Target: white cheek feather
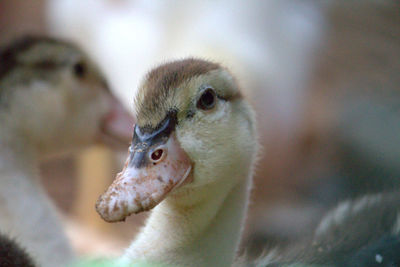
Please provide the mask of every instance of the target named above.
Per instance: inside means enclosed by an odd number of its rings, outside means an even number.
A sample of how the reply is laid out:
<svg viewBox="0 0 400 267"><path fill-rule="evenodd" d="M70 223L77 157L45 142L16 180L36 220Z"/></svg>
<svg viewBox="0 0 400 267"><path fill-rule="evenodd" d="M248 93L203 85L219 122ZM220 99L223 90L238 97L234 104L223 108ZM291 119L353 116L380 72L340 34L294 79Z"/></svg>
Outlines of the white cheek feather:
<svg viewBox="0 0 400 267"><path fill-rule="evenodd" d="M231 113L231 108L228 102L227 102L223 100L218 100L217 105L214 110L213 110L209 112L205 112L201 113L200 117L201 119L206 121L209 123L223 123L228 121L229 114Z"/></svg>
<svg viewBox="0 0 400 267"><path fill-rule="evenodd" d="M188 153L193 154L204 152L205 147L203 141L197 137L197 134L189 129L182 129L178 135L179 139L183 146L187 151Z"/></svg>
<svg viewBox="0 0 400 267"><path fill-rule="evenodd" d="M227 124L229 120L229 115L231 111L230 105L226 101L219 101L215 110L209 111L202 111L198 110L194 120L197 120L195 124L199 126L195 130L191 127L184 128L180 131L179 138L186 148L193 153L210 153L214 151L213 147L209 147L209 141L204 139L204 136L211 136L216 134L215 130L218 130L218 125Z"/></svg>
<svg viewBox="0 0 400 267"><path fill-rule="evenodd" d="M10 105L12 108L12 116L17 124L21 122L28 126L25 126L21 124L19 128L28 128L30 131L35 133L42 128L43 123L41 122L46 118L43 118L42 113L39 109L48 109L50 105L50 107L52 112L51 112L46 120L51 120L52 115L62 112L57 104L57 100L50 91L47 93L49 89L47 83L36 81L31 83L29 91L25 88L18 88L12 98L12 102ZM47 101L49 105L44 105ZM29 118L28 120L25 118Z"/></svg>

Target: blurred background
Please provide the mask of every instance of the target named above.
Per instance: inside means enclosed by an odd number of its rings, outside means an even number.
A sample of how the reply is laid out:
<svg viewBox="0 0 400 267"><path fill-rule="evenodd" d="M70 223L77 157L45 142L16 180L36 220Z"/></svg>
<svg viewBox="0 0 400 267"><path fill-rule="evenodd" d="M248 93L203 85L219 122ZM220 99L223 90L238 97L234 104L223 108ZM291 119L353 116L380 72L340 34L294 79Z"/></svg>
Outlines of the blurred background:
<svg viewBox="0 0 400 267"><path fill-rule="evenodd" d="M262 150L256 173L254 189L242 248L252 255L257 255L270 245L287 243L310 233L324 213L339 201L370 192L397 189L400 183L400 2L393 0L343 0L329 1L308 0L302 1L290 0L246 1L242 0L194 1L172 0L162 1L130 0L31 0L1 0L0 5L0 44L4 44L23 34L48 34L76 42L98 62L109 80L115 94L133 111L133 97L142 77L150 68L168 60L192 56L218 61L229 68L237 76L244 93L256 109ZM74 246L81 255L119 255L134 236L147 214L131 216L125 223L109 224L102 221L93 209L95 201L111 182L122 166L126 151L113 151L99 146L87 149L76 155L47 162L42 166L43 182L59 207Z"/></svg>

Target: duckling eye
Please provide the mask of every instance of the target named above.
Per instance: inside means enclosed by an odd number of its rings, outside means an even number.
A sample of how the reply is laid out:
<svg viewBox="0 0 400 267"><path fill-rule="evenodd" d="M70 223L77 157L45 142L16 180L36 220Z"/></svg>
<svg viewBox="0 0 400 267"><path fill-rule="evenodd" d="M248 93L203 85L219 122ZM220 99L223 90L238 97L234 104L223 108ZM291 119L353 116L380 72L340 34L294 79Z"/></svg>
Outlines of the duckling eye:
<svg viewBox="0 0 400 267"><path fill-rule="evenodd" d="M80 61L76 63L73 66L73 72L75 76L79 78L83 78L85 75L87 71L86 64L85 66L84 62Z"/></svg>
<svg viewBox="0 0 400 267"><path fill-rule="evenodd" d="M204 110L208 110L212 109L215 105L216 99L216 95L215 91L211 88L207 88L202 94L200 98L197 103L197 107Z"/></svg>

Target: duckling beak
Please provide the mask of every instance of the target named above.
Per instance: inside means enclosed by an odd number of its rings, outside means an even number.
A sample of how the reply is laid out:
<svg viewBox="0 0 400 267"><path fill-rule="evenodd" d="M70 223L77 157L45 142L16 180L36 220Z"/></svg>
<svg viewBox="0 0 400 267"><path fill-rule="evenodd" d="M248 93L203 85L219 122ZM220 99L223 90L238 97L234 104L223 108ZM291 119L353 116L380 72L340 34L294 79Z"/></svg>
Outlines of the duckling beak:
<svg viewBox="0 0 400 267"><path fill-rule="evenodd" d="M115 180L105 193L101 195L96 204L96 210L105 221L111 222L122 221L131 214L149 210L158 204L172 191L182 185L185 181L188 182L191 175L192 164L189 157L181 147L175 135L168 126L169 122L167 121L167 126L163 126L158 130L149 134L142 134L139 128L135 126L135 133L129 155L122 172L118 174Z"/></svg>
<svg viewBox="0 0 400 267"><path fill-rule="evenodd" d="M114 148L125 148L127 143L130 141L132 134L133 126L135 121L132 115L123 107L122 103L112 96L108 100L110 108L109 112L105 114L101 120L99 135L99 141Z"/></svg>

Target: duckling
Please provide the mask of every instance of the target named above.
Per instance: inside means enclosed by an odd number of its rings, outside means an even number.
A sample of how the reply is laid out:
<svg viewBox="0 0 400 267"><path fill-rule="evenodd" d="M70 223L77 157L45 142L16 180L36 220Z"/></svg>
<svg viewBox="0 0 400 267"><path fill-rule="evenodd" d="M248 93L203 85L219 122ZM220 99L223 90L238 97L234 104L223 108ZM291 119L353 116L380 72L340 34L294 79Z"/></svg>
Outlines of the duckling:
<svg viewBox="0 0 400 267"><path fill-rule="evenodd" d="M122 221L131 214L152 210L145 226L127 249L118 263L131 266L136 260L182 266L240 266L239 262L234 263L248 204L249 192L252 182L252 175L258 149L258 144L253 110L243 97L234 78L226 69L215 63L197 59L185 59L164 64L149 72L139 89L135 101L137 121L127 160L122 171L103 195L97 201L96 208L101 217L108 222ZM397 250L399 241L389 242L381 237L399 235L400 193L382 193L382 194L342 203L322 220L313 237L285 250L276 249L250 266L323 266L363 266L356 263L372 261L365 257L365 251ZM397 262L396 253L383 253L386 263Z"/></svg>
<svg viewBox="0 0 400 267"><path fill-rule="evenodd" d="M135 127L129 154L124 169L105 193L97 200L96 209L103 219L110 222L122 221L131 214L153 209L145 226L127 250L121 260L122 263L130 263L139 260L182 266L230 266L236 255L247 207L252 174L258 148L258 143L253 110L244 99L234 78L229 71L218 64L198 59L186 59L164 64L149 72L139 89L135 101L137 122Z"/></svg>
<svg viewBox="0 0 400 267"><path fill-rule="evenodd" d="M25 248L39 266L66 266L74 259L74 255L65 235L56 210L39 181L38 165L41 160L53 155L77 149L98 142L128 143L131 134L132 116L122 108L122 106L111 93L102 74L94 63L81 51L73 45L66 42L46 37L29 36L19 39L0 51L0 215L0 231L10 237L15 237Z"/></svg>

